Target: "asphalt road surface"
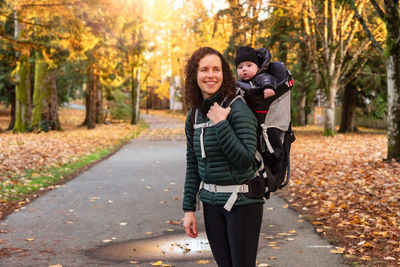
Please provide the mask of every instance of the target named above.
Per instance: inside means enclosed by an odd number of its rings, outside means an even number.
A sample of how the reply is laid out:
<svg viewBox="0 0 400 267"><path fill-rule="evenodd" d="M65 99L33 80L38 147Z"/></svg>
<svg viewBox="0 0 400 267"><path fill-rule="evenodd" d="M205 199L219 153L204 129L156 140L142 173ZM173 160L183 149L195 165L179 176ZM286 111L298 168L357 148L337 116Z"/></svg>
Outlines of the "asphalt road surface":
<svg viewBox="0 0 400 267"><path fill-rule="evenodd" d="M201 235L196 239L186 238L182 224L183 212L181 208L185 170L185 145L183 131L184 123L176 119L146 115L144 117L151 127L146 133L123 147L115 154L97 164L71 181L44 195L0 222L0 266L14 267L27 266L149 266L172 266L176 267L197 266L215 266L204 232L204 226L201 212L197 212ZM259 245L258 262L259 266L319 266L345 266L342 256L329 252L334 248L316 233L313 227L288 206L286 202L275 195L264 206L264 216Z"/></svg>

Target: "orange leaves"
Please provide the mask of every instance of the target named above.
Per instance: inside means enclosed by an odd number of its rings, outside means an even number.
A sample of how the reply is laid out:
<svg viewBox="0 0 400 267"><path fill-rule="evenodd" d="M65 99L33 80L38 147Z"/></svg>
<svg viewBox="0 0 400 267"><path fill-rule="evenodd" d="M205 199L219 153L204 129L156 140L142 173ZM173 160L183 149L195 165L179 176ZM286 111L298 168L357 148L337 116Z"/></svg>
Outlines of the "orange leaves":
<svg viewBox="0 0 400 267"><path fill-rule="evenodd" d="M322 136L321 132L307 130L311 127L294 129L297 139L292 148L291 157L292 169L291 184L286 192L283 192L284 197L290 200L290 205L302 212L306 212L316 219L314 223L318 231L323 235L334 236L340 249L335 249L333 253L351 254L363 260L377 259L384 261L384 258L392 257L400 262L400 210L400 163L390 163L382 161L386 156L387 139L385 134L366 134L368 133L339 135L332 138Z"/></svg>

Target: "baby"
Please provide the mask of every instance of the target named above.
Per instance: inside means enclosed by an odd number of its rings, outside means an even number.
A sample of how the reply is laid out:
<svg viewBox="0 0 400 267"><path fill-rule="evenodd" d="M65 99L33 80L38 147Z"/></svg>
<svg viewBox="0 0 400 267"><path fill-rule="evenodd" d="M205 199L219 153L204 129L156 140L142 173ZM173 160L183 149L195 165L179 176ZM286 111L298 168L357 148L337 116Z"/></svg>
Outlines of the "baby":
<svg viewBox="0 0 400 267"><path fill-rule="evenodd" d="M241 88L245 91L245 99L248 105L256 115L259 124L264 123L266 114L272 101L269 98L275 95L276 83L276 79L266 71L269 65L271 58L271 54L267 49L263 48L256 50L249 46L243 46L238 48L235 60L235 63L240 81L245 83L238 83ZM242 86L247 83L247 86Z"/></svg>
<svg viewBox="0 0 400 267"><path fill-rule="evenodd" d="M267 70L271 60L271 54L267 49L261 48L256 50L249 46L243 46L238 48L236 56L235 63L240 80L237 85L244 91L244 98L247 104L256 116L259 125L265 124L265 119L271 104L275 99L276 83L277 83L275 77L268 73ZM272 165L283 156L283 148L281 138L283 131L275 127L268 127L267 131L268 141L271 146L273 151L268 153L268 162L264 162L268 165ZM265 151L267 143L263 142L258 142L257 149L261 152ZM262 136L262 128L258 126L257 135Z"/></svg>

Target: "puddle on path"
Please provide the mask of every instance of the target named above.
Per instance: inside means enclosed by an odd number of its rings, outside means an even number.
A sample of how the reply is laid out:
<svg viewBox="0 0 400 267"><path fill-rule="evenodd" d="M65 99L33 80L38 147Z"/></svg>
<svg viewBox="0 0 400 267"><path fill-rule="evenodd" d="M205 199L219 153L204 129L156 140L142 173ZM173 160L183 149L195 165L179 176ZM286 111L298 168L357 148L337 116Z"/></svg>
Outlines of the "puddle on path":
<svg viewBox="0 0 400 267"><path fill-rule="evenodd" d="M205 233L199 233L198 238L192 239L185 234L175 235L171 235L153 238L149 238L109 244L88 252L93 256L98 259L114 261L137 261L162 260L190 260L209 259L213 257Z"/></svg>

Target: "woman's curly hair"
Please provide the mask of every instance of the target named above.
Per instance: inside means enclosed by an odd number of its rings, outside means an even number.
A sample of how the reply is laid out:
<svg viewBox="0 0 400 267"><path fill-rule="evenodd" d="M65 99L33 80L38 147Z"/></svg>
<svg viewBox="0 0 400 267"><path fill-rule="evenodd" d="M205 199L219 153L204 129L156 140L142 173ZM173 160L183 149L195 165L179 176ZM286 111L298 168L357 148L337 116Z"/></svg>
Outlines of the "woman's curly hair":
<svg viewBox="0 0 400 267"><path fill-rule="evenodd" d="M222 99L226 99L228 103L233 99L236 93L236 82L231 69L228 63L221 53L214 49L209 47L201 47L193 53L188 62L185 69L185 97L186 105L189 107L201 108L200 107L203 101L203 98L200 87L198 86L197 79L197 74L199 65L199 61L207 55L217 55L221 59L222 67L223 80L220 88Z"/></svg>

